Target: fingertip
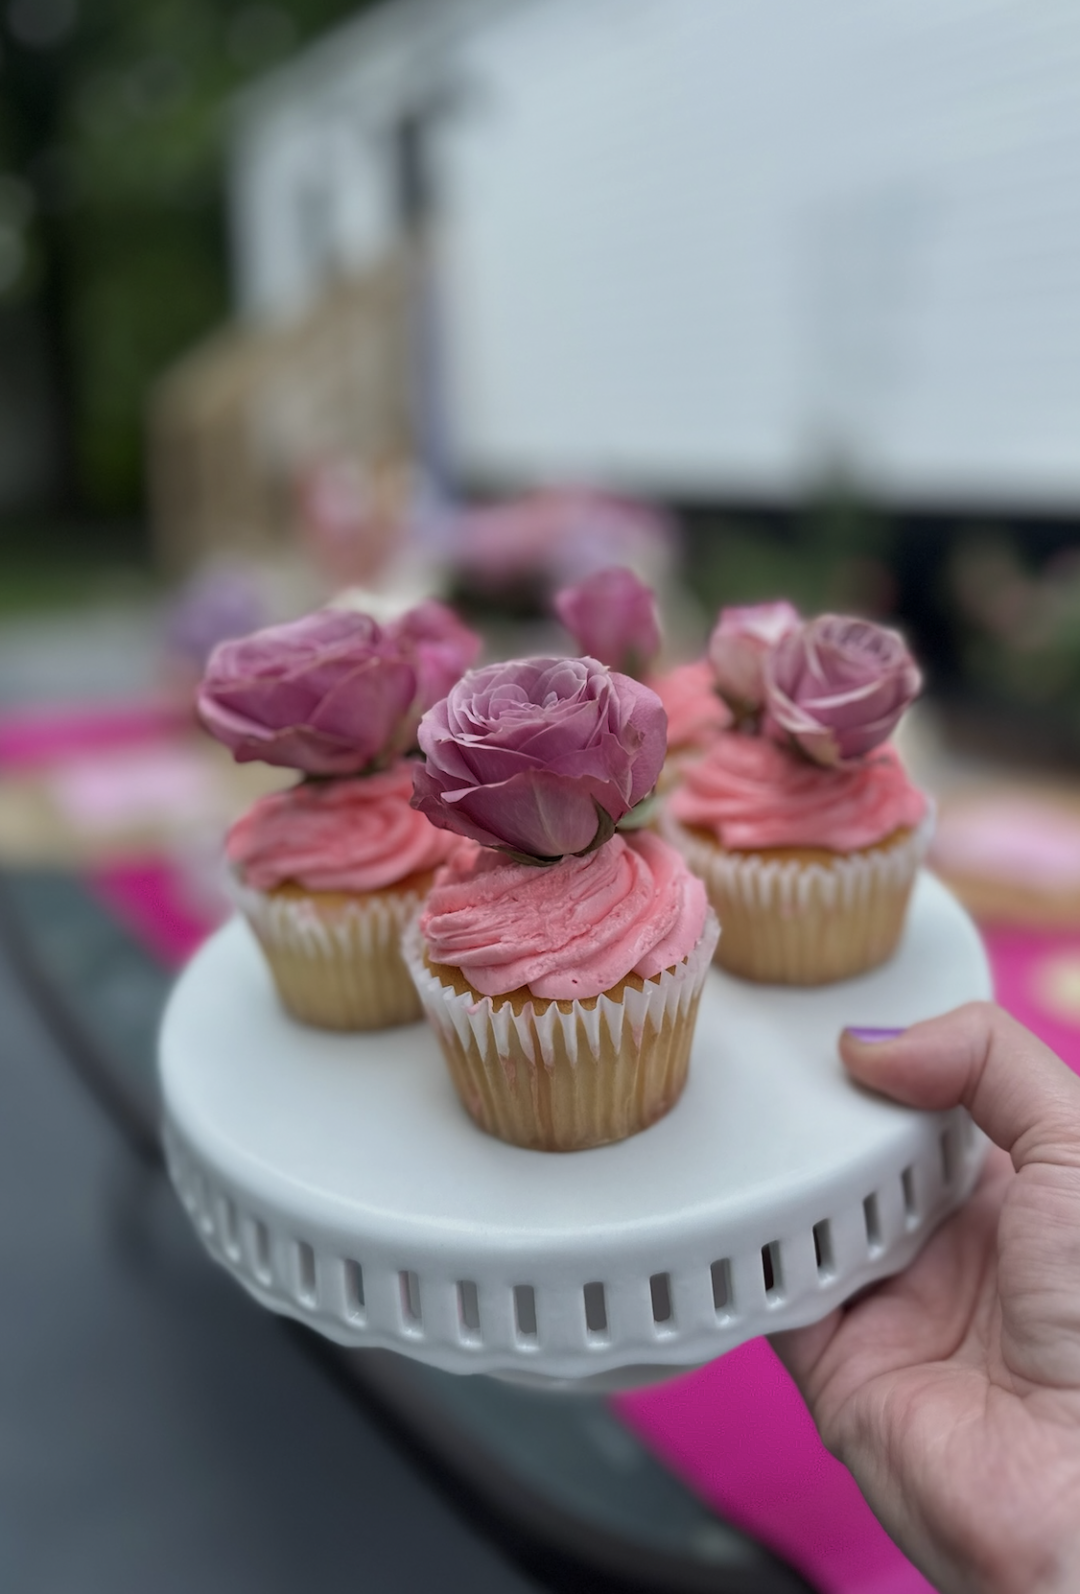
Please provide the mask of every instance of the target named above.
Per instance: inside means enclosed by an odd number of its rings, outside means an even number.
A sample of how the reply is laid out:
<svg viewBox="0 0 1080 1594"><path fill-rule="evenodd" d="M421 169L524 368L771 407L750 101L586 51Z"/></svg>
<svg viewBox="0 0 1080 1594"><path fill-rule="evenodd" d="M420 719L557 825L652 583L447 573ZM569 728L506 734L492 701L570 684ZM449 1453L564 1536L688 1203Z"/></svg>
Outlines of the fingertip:
<svg viewBox="0 0 1080 1594"><path fill-rule="evenodd" d="M907 1032L901 1027L877 1027L851 1024L842 1030L839 1039L839 1050L844 1063L855 1072L861 1074L865 1071L872 1072L891 1056L894 1043Z"/></svg>
<svg viewBox="0 0 1080 1594"><path fill-rule="evenodd" d="M861 1048L870 1048L885 1045L897 1039L906 1032L904 1027L853 1026L845 1026L841 1034L842 1042L852 1043Z"/></svg>
<svg viewBox="0 0 1080 1594"><path fill-rule="evenodd" d="M907 1027L853 1025L843 1028L839 1038L839 1053L844 1066L857 1082L889 1095L905 1097L911 1087L907 1079L910 1069L910 1046L902 1044L911 1032Z"/></svg>

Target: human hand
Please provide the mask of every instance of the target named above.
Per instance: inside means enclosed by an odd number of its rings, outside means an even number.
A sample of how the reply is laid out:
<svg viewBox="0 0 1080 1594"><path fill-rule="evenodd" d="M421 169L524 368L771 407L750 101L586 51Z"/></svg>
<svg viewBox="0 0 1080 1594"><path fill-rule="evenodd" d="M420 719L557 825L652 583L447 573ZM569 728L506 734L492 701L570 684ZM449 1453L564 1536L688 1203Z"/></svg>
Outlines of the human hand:
<svg viewBox="0 0 1080 1594"><path fill-rule="evenodd" d="M943 1594L1046 1594L1080 1590L1080 1079L1025 1029L991 1004L976 1003L914 1026L894 1038L865 1043L846 1030L839 1043L843 1060L856 1080L908 1105L937 1110L962 1103L995 1144L972 1200L936 1232L910 1268L816 1325L774 1336L773 1344L803 1393L826 1445L848 1466L882 1525Z"/></svg>

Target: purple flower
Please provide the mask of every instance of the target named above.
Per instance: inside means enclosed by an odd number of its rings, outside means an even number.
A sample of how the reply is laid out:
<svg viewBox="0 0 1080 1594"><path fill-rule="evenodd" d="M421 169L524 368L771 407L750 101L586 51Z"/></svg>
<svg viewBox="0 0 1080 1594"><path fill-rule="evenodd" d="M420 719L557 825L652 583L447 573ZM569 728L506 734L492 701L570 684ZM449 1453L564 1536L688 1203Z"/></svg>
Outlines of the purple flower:
<svg viewBox="0 0 1080 1594"><path fill-rule="evenodd" d="M829 766L853 762L888 739L903 713L921 689L921 675L900 634L870 622L842 616L824 615L785 635L771 652L766 663L766 700L770 731L787 733L804 753L819 764Z"/></svg>
<svg viewBox="0 0 1080 1594"><path fill-rule="evenodd" d="M222 643L212 652L197 700L199 717L210 733L229 747L238 763L257 760L320 776L357 774L388 759L407 741L407 716L416 696L418 672L410 651L365 614L325 608L295 622L266 628L244 639Z"/></svg>
<svg viewBox="0 0 1080 1594"><path fill-rule="evenodd" d="M613 566L599 571L577 585L563 589L555 595L554 604L557 615L572 636L580 652L639 679L645 675L659 651L661 639L654 592L626 566Z"/></svg>
<svg viewBox="0 0 1080 1594"><path fill-rule="evenodd" d="M739 720L757 715L765 700L764 666L767 655L780 639L800 624L798 612L786 600L772 603L722 609L709 639L708 655L715 677L717 689Z"/></svg>
<svg viewBox="0 0 1080 1594"><path fill-rule="evenodd" d="M220 642L246 634L256 628L265 616L266 609L254 573L239 566L221 566L204 570L192 578L174 601L166 621L165 641L170 654L201 673L213 648Z"/></svg>
<svg viewBox="0 0 1080 1594"><path fill-rule="evenodd" d="M400 641L415 657L418 680L416 711L421 714L446 695L463 674L475 661L482 645L481 637L464 624L450 607L432 598L420 603L387 626L387 635Z"/></svg>
<svg viewBox="0 0 1080 1594"><path fill-rule="evenodd" d="M665 757L667 716L653 691L591 659L532 658L493 665L469 673L420 721L419 742L428 762L414 770L414 804L436 825L519 856L544 861L588 851L611 835L614 824L653 789Z"/></svg>

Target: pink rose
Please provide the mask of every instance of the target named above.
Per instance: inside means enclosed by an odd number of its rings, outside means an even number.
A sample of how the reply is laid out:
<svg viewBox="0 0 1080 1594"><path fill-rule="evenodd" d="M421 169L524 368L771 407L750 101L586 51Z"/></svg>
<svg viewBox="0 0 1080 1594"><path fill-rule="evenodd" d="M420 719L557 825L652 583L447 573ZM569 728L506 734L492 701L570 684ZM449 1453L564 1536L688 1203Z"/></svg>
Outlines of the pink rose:
<svg viewBox="0 0 1080 1594"><path fill-rule="evenodd" d="M436 825L519 856L544 861L588 851L610 837L615 823L653 789L665 757L666 715L654 692L592 659L532 658L493 665L468 673L421 721L418 740L427 762L414 770L414 804Z"/></svg>
<svg viewBox="0 0 1080 1594"><path fill-rule="evenodd" d="M553 604L557 615L572 636L579 651L595 658L611 667L641 679L658 654L661 640L655 595L627 566L615 566L598 571L577 585L566 588L556 594Z"/></svg>
<svg viewBox="0 0 1080 1594"><path fill-rule="evenodd" d="M198 715L210 733L229 747L238 763L257 760L320 776L356 774L388 759L407 738L407 716L416 696L418 672L410 652L365 614L326 608L294 622L266 628L240 640L222 643L212 652L197 700Z"/></svg>
<svg viewBox="0 0 1080 1594"><path fill-rule="evenodd" d="M708 656L713 669L717 689L739 720L758 714L765 700L764 666L767 655L780 639L801 623L798 613L786 600L773 603L722 609L709 639Z"/></svg>
<svg viewBox="0 0 1080 1594"><path fill-rule="evenodd" d="M851 763L886 741L921 687L921 675L899 633L864 620L826 614L785 635L769 655L766 667L766 698L769 730L786 732L809 758L825 766Z"/></svg>
<svg viewBox="0 0 1080 1594"><path fill-rule="evenodd" d="M398 640L414 654L418 678L417 713L423 713L446 694L476 660L482 645L481 637L464 624L452 609L437 600L429 599L414 607L386 627L387 635Z"/></svg>

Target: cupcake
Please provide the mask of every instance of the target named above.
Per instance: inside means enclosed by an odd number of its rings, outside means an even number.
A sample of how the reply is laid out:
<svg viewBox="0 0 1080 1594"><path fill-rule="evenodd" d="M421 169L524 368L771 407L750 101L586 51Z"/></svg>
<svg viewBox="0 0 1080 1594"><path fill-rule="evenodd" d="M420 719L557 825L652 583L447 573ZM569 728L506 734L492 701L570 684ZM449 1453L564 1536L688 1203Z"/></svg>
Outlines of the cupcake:
<svg viewBox="0 0 1080 1594"><path fill-rule="evenodd" d="M233 894L263 947L283 1005L295 1018L333 1029L372 1029L420 1018L419 1004L400 955L401 927L416 911L437 867L451 858L456 842L411 808L412 765L400 755L414 743L419 712L454 680L480 644L447 610L445 626L428 603L416 623L408 616L383 630L367 615L330 609L219 647L212 656L197 700L201 719L241 762L257 759L300 771L300 784L260 800L231 828L226 845Z"/></svg>
<svg viewBox="0 0 1080 1594"><path fill-rule="evenodd" d="M410 807L413 768L403 759L388 770L365 776L308 782L258 800L229 831L226 848L234 900L249 921L263 949L284 1006L296 1018L323 1028L371 1029L415 1021L422 1016L414 985L400 954L401 932L423 902L437 869L461 844Z"/></svg>
<svg viewBox="0 0 1080 1594"><path fill-rule="evenodd" d="M480 1128L515 1145L544 1150L579 1150L622 1139L647 1127L672 1109L685 1084L697 1006L719 930L701 886L672 847L651 833L615 834L615 825L652 791L664 758L664 710L651 690L591 659L521 660L469 673L421 722L419 740L427 761L414 772L416 805L435 823L478 843L443 869L404 944L405 956L462 1102Z"/></svg>
<svg viewBox="0 0 1080 1594"><path fill-rule="evenodd" d="M720 734L701 758L684 766L682 785L668 799L661 829L703 881L725 930L716 961L731 972L753 980L812 986L861 973L889 959L898 944L916 872L929 844L932 820L929 802L912 784L888 738L920 686L920 675L898 634L859 620L825 616L790 628L759 658L757 685L732 644L716 672L740 727Z"/></svg>

